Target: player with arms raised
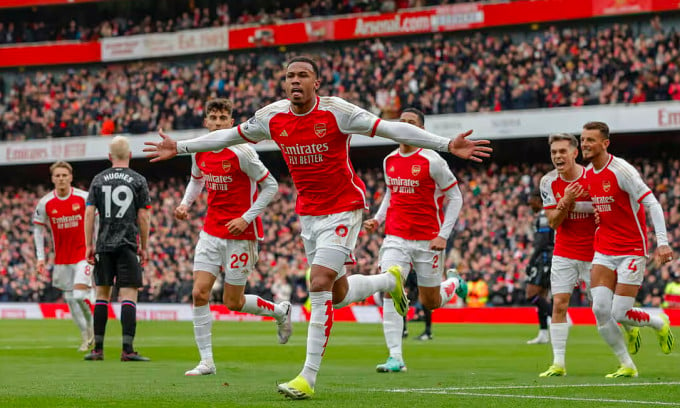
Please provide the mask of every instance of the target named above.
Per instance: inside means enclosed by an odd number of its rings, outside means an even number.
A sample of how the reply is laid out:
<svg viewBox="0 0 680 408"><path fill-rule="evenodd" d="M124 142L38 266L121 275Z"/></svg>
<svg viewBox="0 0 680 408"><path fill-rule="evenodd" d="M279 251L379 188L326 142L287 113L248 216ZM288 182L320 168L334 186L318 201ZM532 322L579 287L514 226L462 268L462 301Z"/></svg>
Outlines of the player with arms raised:
<svg viewBox="0 0 680 408"><path fill-rule="evenodd" d="M383 271L396 266L407 272L413 267L417 276L419 298L424 308L430 310L442 307L456 294L465 300L468 285L454 272L450 270L448 279L442 282L446 243L462 207L462 197L457 180L442 157L432 150L419 148L400 143L399 148L384 158L384 170L386 189L384 198L375 217L364 222L364 226L370 234L384 221L386 236L381 247L380 266ZM375 367L378 372L399 372L407 370L402 355L402 345L403 319L396 311L393 300L386 294L383 305L383 328L389 356L386 362ZM400 121L424 129L424 114L417 109L407 108L401 114ZM445 197L449 200L445 212L443 206Z"/></svg>
<svg viewBox="0 0 680 408"><path fill-rule="evenodd" d="M214 150L246 142L256 143L268 139L274 140L281 150L298 192L296 210L300 217L303 241L311 269L310 289L311 311L307 342L307 357L302 372L294 380L278 385L278 391L293 399L309 398L313 394L316 378L332 327L334 306L339 307L364 299L376 292L391 292L398 313L405 315L408 307L399 270L372 276L354 275L348 279L345 275L344 263L353 261L352 253L362 224L362 210L366 207L365 186L356 174L349 159L350 134L378 135L406 144L451 152L465 158L481 161L481 157L488 157L491 149L484 146L488 141L473 141L466 139L471 131L461 134L454 140L437 136L408 124L383 121L370 113L340 98L316 96L320 85L319 68L314 60L304 57L294 57L287 65L284 87L288 98L261 108L251 119L235 128L218 130L196 139L177 142L161 132L162 142L146 142L150 147L144 149L153 161L169 159L180 153Z"/></svg>
<svg viewBox="0 0 680 408"><path fill-rule="evenodd" d="M593 207L587 192L586 171L584 167L576 163L578 152L578 141L574 135L563 133L550 135L549 140L551 160L555 168L541 179L540 188L543 205L550 227L556 230L550 277L553 300L552 322L550 326L550 336L554 357L553 364L539 376L543 377L566 375L565 357L569 326L567 319L567 311L571 294L575 286L582 280L589 289L591 261L594 253L593 244L595 229L595 221Z"/></svg>
<svg viewBox="0 0 680 408"><path fill-rule="evenodd" d="M72 167L68 162L60 161L50 165L51 178L55 189L43 197L38 203L33 216L34 236L37 258L37 268L39 273L44 273L45 265L44 227L49 225L55 252L55 264L52 279L53 286L64 291L64 300L68 304L71 315L81 333L82 343L78 350L87 351L93 344L94 340L92 316L90 306L86 301L93 302L92 283L92 267L87 263L84 226L87 192L71 186L73 175Z"/></svg>
<svg viewBox="0 0 680 408"><path fill-rule="evenodd" d="M594 254L591 273L591 292L593 300L593 311L597 321L598 331L620 360L620 368L606 377L638 377L637 369L629 354L630 344L639 343L637 327L648 326L656 330L660 346L664 353L670 353L675 342L667 315L653 316L643 310L632 307L643 279L647 253L647 238L645 208L649 213L656 233L657 247L654 256L656 265L662 265L672 260L672 251L668 244L664 215L660 205L635 168L624 160L608 153L607 149L610 143L609 127L604 122L589 122L584 125L581 136L582 153L585 160L590 161L586 175L589 195L599 216L599 224L595 233ZM617 322L629 327L636 326L628 334L628 349L618 328Z"/></svg>
<svg viewBox="0 0 680 408"><path fill-rule="evenodd" d="M277 182L259 159L256 152L249 146L240 145L216 151L192 154L191 178L182 201L175 211L176 218L182 220L187 218L189 208L205 186L208 193L208 206L204 225L196 248L194 262L193 312L194 334L201 358L200 364L186 372L186 376L208 375L216 373L212 350L211 336L212 320L209 303L210 292L220 271L225 270L223 301L230 310L277 318L279 343L287 343L292 327L290 318L291 308L290 302L283 302L277 305L254 295L244 295L245 285L249 272L253 270L258 257L257 240L262 238L262 226L259 215L274 197L278 189ZM226 99L213 99L206 104L205 127L211 132L221 129L228 129L233 125L231 100ZM259 184L262 188L261 194L256 191Z"/></svg>

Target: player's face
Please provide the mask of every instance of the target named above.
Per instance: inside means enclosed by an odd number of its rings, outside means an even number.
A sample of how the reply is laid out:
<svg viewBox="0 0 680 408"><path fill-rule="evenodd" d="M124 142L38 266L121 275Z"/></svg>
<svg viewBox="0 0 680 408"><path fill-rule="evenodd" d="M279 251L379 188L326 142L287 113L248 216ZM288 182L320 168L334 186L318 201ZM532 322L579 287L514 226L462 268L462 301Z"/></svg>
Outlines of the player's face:
<svg viewBox="0 0 680 408"><path fill-rule="evenodd" d="M571 170L575 165L576 158L578 154L578 149L571 144L569 140L558 140L553 142L550 146L551 159L553 164L559 173L562 174Z"/></svg>
<svg viewBox="0 0 680 408"><path fill-rule="evenodd" d="M70 188L72 181L72 175L70 171L65 168L59 167L54 169L51 176L52 181L56 189L62 189Z"/></svg>
<svg viewBox="0 0 680 408"><path fill-rule="evenodd" d="M408 123L413 125L424 129L424 125L420 122L418 115L412 112L405 112L401 114L400 118L400 122Z"/></svg>
<svg viewBox="0 0 680 408"><path fill-rule="evenodd" d="M217 130L224 129L228 129L232 127L234 121L230 113L224 110L211 110L207 115L204 120L204 126L211 132Z"/></svg>
<svg viewBox="0 0 680 408"><path fill-rule="evenodd" d="M318 90L320 83L314 72L312 65L305 62L294 62L288 66L284 84L284 88L289 99L294 105L304 105L308 103L316 97L316 91Z"/></svg>
<svg viewBox="0 0 680 408"><path fill-rule="evenodd" d="M609 139L604 138L601 134L599 130L593 129L583 129L581 136L581 147L584 160L589 161L606 151L609 144Z"/></svg>

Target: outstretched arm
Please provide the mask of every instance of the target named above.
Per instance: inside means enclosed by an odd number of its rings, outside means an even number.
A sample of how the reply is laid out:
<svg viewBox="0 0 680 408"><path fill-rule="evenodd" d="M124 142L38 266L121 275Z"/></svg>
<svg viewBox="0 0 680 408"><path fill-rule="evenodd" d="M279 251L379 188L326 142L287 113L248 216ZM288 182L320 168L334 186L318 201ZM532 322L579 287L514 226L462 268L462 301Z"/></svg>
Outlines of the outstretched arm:
<svg viewBox="0 0 680 408"><path fill-rule="evenodd" d="M176 141L159 129L160 142L144 142L147 147L142 150L147 153L146 157L152 162L156 162L169 159L175 157L177 154L218 150L230 146L247 142L240 135L236 127L228 129L222 129L211 132L203 136L192 139L180 141Z"/></svg>
<svg viewBox="0 0 680 408"><path fill-rule="evenodd" d="M466 138L472 134L472 129L460 134L454 139L439 136L419 128L406 123L386 121L382 120L378 123L375 134L382 137L388 138L400 143L441 151L447 151L461 158L479 162L484 158L488 158L493 150L491 147L485 146L490 144L490 140L471 140Z"/></svg>

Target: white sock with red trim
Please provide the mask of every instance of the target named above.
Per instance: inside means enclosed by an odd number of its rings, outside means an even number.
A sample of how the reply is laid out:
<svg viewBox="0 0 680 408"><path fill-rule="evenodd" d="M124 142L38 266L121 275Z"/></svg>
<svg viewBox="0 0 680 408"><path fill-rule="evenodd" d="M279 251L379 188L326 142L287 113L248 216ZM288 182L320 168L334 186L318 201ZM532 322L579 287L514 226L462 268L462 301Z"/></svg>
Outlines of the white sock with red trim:
<svg viewBox="0 0 680 408"><path fill-rule="evenodd" d="M660 317L651 315L647 312L641 309L633 307L635 301L635 297L614 295L613 297L612 314L614 319L625 326L634 326L643 327L648 326L652 327L656 330L660 330L663 326L664 322Z"/></svg>
<svg viewBox="0 0 680 408"><path fill-rule="evenodd" d="M249 313L254 315L274 317L279 320L285 315L286 311L284 308L279 305L255 295L245 295L245 302L240 312Z"/></svg>
<svg viewBox="0 0 680 408"><path fill-rule="evenodd" d="M333 322L333 315L332 292L328 291L310 292L311 308L307 339L307 345L306 358L303 369L300 375L306 379L311 387L314 388L316 379L330 334Z"/></svg>
<svg viewBox="0 0 680 408"><path fill-rule="evenodd" d="M444 307L455 295L455 291L459 284L459 280L456 276L456 278L450 278L446 280L441 283L440 288L441 302L440 307Z"/></svg>

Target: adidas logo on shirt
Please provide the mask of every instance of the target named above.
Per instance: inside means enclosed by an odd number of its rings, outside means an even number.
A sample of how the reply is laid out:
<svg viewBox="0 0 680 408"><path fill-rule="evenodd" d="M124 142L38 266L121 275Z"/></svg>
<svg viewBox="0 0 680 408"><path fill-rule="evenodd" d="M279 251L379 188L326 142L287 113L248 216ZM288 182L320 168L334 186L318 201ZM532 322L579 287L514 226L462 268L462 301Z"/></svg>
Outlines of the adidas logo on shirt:
<svg viewBox="0 0 680 408"><path fill-rule="evenodd" d="M285 129L278 135L281 137L288 137L288 135Z"/></svg>

